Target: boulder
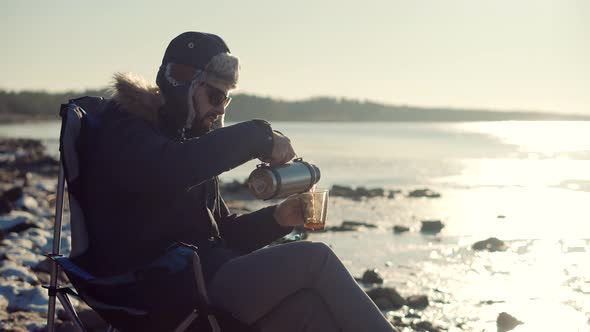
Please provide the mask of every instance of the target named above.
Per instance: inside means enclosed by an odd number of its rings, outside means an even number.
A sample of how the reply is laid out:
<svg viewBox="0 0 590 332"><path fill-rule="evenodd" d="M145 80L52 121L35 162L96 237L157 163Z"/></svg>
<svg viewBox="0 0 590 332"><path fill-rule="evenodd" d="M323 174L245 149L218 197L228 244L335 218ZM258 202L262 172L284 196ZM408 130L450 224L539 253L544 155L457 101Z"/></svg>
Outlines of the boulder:
<svg viewBox="0 0 590 332"><path fill-rule="evenodd" d="M509 331L513 329L517 326L524 323L509 314L505 312L503 312L498 315L496 323L498 332L504 332Z"/></svg>
<svg viewBox="0 0 590 332"><path fill-rule="evenodd" d="M377 228L377 226L366 222L356 221L351 221L347 220L342 222L342 226L349 227L347 226L354 227L359 227L361 226L369 228Z"/></svg>
<svg viewBox="0 0 590 332"><path fill-rule="evenodd" d="M377 287L379 288L374 288L367 291L367 295L373 300L378 307L382 310L398 309L405 305L406 305L406 300L393 288L389 288Z"/></svg>
<svg viewBox="0 0 590 332"><path fill-rule="evenodd" d="M37 277L33 272L30 267L23 266L15 261L5 260L0 263L0 275L4 278L11 278L19 280L29 282L27 283L33 284L37 282Z"/></svg>
<svg viewBox="0 0 590 332"><path fill-rule="evenodd" d="M423 220L425 221L421 221L421 232L424 233L429 233L434 234L438 233L444 228L444 224L439 220Z"/></svg>
<svg viewBox="0 0 590 332"><path fill-rule="evenodd" d="M39 204L35 198L29 195L24 195L23 197L16 202L16 206L26 211L34 212L35 211L39 208Z"/></svg>
<svg viewBox="0 0 590 332"><path fill-rule="evenodd" d="M346 197L350 198L355 196L355 190L350 187L346 186L337 185L333 185L331 189L330 190L330 195L335 196Z"/></svg>
<svg viewBox="0 0 590 332"><path fill-rule="evenodd" d="M46 258L38 263L37 265L31 267L32 271L34 272L41 284L47 284L49 283L51 268L52 261L48 258ZM63 269L59 269L58 280L61 284L68 284L69 280L65 273Z"/></svg>
<svg viewBox="0 0 590 332"><path fill-rule="evenodd" d="M428 297L425 295L415 295L407 297L406 301L408 306L415 309L422 309L426 308L429 304Z"/></svg>
<svg viewBox="0 0 590 332"><path fill-rule="evenodd" d="M417 189L410 192L409 191L408 197L415 198L425 197L428 198L437 198L441 197L441 195L429 189Z"/></svg>
<svg viewBox="0 0 590 332"><path fill-rule="evenodd" d="M393 232L397 234L407 232L411 229L408 227L399 225L395 225L393 228Z"/></svg>
<svg viewBox="0 0 590 332"><path fill-rule="evenodd" d="M11 202L5 198L4 197L0 197L0 215L9 213L12 211L13 207Z"/></svg>
<svg viewBox="0 0 590 332"><path fill-rule="evenodd" d="M379 273L380 272L376 269L370 269L365 271L361 279L362 283L373 284L381 284L383 283L383 279Z"/></svg>
<svg viewBox="0 0 590 332"><path fill-rule="evenodd" d="M479 251L484 250L492 252L501 251L506 251L507 247L504 242L494 237L492 237L485 240L476 242L472 245L472 249L474 250L478 250Z"/></svg>
<svg viewBox="0 0 590 332"><path fill-rule="evenodd" d="M22 198L23 196L23 188L18 186L12 188L5 191L2 196L6 199L11 202L15 202Z"/></svg>
<svg viewBox="0 0 590 332"><path fill-rule="evenodd" d="M243 182L243 183L236 180L226 184L222 184L220 189L222 192L229 193L237 193L243 190L248 190L248 187L247 182Z"/></svg>
<svg viewBox="0 0 590 332"><path fill-rule="evenodd" d="M434 325L430 322L428 321L420 321L422 322L414 323L412 324L412 328L416 331L435 332L440 332L441 330L442 329Z"/></svg>
<svg viewBox="0 0 590 332"><path fill-rule="evenodd" d="M16 311L9 312L4 312L0 314L0 330L3 331L19 332L36 331L45 331L46 329L47 318L43 316L43 314L38 312Z"/></svg>
<svg viewBox="0 0 590 332"><path fill-rule="evenodd" d="M44 313L47 311L47 304L48 298L47 291L38 285L32 285L27 282L10 278L0 278L0 297L4 297L7 301L7 312L26 311Z"/></svg>
<svg viewBox="0 0 590 332"><path fill-rule="evenodd" d="M365 197L367 198L380 197L385 196L385 190L382 188L373 188L369 189L362 186L358 187L355 189L349 186L333 185L331 189L330 188L330 193L332 196L336 196L348 198L355 200L360 200Z"/></svg>
<svg viewBox="0 0 590 332"><path fill-rule="evenodd" d="M11 213L1 216L0 217L0 233L7 234L13 232L21 232L26 230L30 228L38 228L39 226L33 222L34 217L32 214L22 211L11 211Z"/></svg>
<svg viewBox="0 0 590 332"><path fill-rule="evenodd" d="M400 192L396 190L393 190L389 191L389 192L387 196L390 199L395 199L396 194Z"/></svg>
<svg viewBox="0 0 590 332"><path fill-rule="evenodd" d="M358 229L358 227L349 225L342 225L338 226L335 226L324 228L328 231L338 232L353 231L357 231Z"/></svg>

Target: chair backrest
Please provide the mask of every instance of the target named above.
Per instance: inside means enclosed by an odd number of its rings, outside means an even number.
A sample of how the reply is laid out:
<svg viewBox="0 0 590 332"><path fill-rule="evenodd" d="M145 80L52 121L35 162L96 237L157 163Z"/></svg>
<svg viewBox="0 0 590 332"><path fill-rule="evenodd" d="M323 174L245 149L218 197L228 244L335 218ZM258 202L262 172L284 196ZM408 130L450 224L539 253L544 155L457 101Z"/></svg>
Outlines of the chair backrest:
<svg viewBox="0 0 590 332"><path fill-rule="evenodd" d="M70 214L71 236L71 248L70 257L76 257L82 255L88 248L88 236L86 228L84 213L80 204L80 166L79 151L83 132L88 125L88 116L98 112L106 105L108 101L101 97L81 97L83 98L73 99L67 104L62 105L61 114L62 120L62 124L60 136L60 155L64 170L68 193Z"/></svg>

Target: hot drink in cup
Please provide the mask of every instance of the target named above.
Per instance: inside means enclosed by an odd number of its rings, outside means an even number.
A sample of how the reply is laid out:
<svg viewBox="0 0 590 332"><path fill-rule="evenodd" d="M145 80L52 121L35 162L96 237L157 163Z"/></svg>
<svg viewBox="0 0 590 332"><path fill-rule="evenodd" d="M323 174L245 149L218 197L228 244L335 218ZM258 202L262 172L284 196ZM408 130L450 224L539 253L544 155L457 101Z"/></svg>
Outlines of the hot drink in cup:
<svg viewBox="0 0 590 332"><path fill-rule="evenodd" d="M302 213L304 220L304 227L311 230L317 230L324 229L327 215L328 197L328 190L324 189L317 189L312 191L300 194L299 199L301 203Z"/></svg>

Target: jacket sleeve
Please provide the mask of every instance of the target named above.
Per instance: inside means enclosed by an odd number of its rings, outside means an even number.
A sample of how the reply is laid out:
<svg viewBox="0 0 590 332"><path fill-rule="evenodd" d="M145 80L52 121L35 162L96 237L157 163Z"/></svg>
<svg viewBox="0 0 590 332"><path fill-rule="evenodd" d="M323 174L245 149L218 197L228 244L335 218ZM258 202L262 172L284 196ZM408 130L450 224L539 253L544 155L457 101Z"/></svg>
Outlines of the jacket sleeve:
<svg viewBox="0 0 590 332"><path fill-rule="evenodd" d="M180 142L173 141L160 134L146 122L130 116L120 119L103 131L104 138L98 140L104 143L98 150L107 161L102 162L105 166L105 172L111 172L116 186L121 190L151 192L158 194L186 189L229 170L255 158L267 158L272 152L272 129L267 122L260 120L253 120L215 130L200 137Z"/></svg>
<svg viewBox="0 0 590 332"><path fill-rule="evenodd" d="M217 222L221 236L229 247L245 254L253 251L267 245L280 238L292 232L293 227L283 227L276 222L273 215L276 205L266 207L254 212L240 215L231 214L223 199L219 195L220 207L216 214Z"/></svg>

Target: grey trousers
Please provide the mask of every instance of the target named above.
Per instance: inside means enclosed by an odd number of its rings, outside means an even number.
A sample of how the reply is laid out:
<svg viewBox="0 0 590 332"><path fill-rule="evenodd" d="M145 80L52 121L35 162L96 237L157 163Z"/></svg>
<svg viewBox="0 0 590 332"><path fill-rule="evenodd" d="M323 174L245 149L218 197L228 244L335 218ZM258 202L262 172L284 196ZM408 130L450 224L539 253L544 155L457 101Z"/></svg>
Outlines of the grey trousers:
<svg viewBox="0 0 590 332"><path fill-rule="evenodd" d="M242 322L255 325L263 332L278 331L290 332L313 331L356 331L387 332L396 331L357 283L331 249L323 243L301 241L276 246L259 250L247 255L236 258L223 265L210 282L208 291L212 304L228 311Z"/></svg>

